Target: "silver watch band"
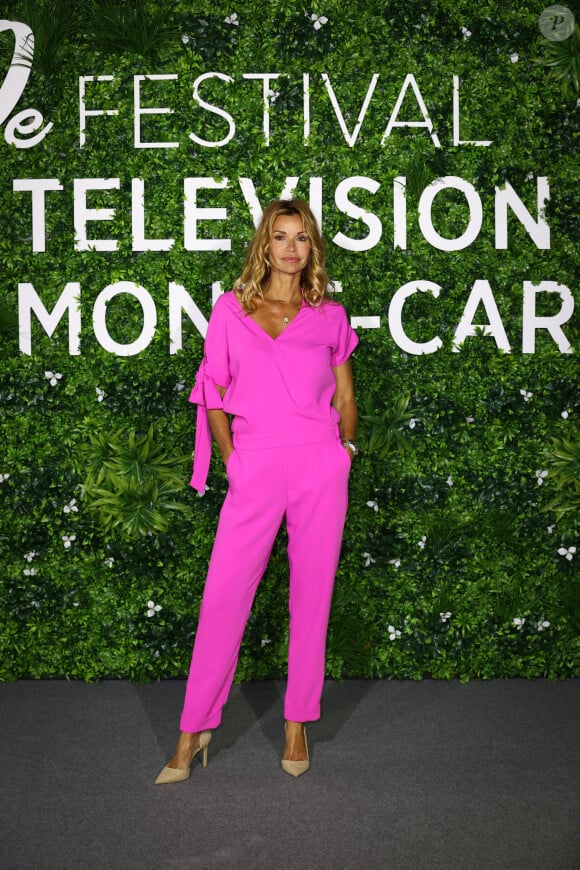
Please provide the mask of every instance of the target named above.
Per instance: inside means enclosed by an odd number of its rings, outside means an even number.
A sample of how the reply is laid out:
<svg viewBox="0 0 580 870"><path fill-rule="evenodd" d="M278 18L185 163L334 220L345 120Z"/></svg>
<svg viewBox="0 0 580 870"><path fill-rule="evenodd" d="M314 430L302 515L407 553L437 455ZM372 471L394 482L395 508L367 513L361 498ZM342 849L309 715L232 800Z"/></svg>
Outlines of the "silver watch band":
<svg viewBox="0 0 580 870"><path fill-rule="evenodd" d="M359 452L358 446L352 441L348 439L343 439L341 442L343 447L348 447L354 455L352 456L357 456Z"/></svg>

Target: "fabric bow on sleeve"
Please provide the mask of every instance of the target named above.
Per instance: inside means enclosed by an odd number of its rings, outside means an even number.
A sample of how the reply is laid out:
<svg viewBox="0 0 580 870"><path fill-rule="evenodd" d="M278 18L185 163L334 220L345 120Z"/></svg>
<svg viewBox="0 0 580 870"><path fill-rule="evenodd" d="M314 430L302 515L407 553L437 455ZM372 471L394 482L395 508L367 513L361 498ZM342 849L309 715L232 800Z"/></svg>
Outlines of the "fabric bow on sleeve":
<svg viewBox="0 0 580 870"><path fill-rule="evenodd" d="M215 383L208 371L207 359L204 357L196 374L196 381L188 400L197 405L195 446L194 455L193 472L190 485L200 493L204 493L210 464L211 456L212 439L207 410L212 409L223 409L223 402Z"/></svg>

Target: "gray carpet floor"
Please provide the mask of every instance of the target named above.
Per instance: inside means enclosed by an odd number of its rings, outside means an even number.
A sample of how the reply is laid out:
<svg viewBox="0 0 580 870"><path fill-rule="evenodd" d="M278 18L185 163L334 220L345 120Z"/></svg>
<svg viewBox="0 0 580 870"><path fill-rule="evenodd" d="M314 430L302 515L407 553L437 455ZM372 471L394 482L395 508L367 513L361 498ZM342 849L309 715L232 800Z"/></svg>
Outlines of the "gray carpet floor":
<svg viewBox="0 0 580 870"><path fill-rule="evenodd" d="M214 733L207 770L196 760L189 782L154 787L154 778L173 750L184 687L182 680L138 686L117 680L94 685L62 681L25 681L0 685L1 768L0 817L0 867L4 870L247 870L485 870L580 870L580 681L511 680L467 683L364 681L326 683L322 719L308 727L312 769L297 780L281 772L283 683L267 682L234 686L220 728Z"/></svg>

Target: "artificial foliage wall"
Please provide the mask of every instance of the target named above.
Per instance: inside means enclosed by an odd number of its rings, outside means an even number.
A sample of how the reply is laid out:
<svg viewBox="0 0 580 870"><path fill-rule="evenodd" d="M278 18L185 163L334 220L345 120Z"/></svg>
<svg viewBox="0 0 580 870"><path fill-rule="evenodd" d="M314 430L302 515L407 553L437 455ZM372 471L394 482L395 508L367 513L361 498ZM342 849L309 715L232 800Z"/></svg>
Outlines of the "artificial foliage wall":
<svg viewBox="0 0 580 870"><path fill-rule="evenodd" d="M442 1L288 2L205 3L33 0L3 4L0 32L1 345L0 494L1 679L61 676L86 680L114 677L142 680L186 674L205 574L226 480L216 453L204 497L189 488L196 411L188 401L213 300L238 276L260 207L273 198L294 193L312 202L327 241L329 273L361 339L353 360L359 408L361 453L350 474L350 506L329 631L327 672L330 677L469 678L578 676L580 612L578 509L580 498L577 283L578 279L578 9L552 12L541 2ZM285 672L287 636L287 568L282 528L244 636L236 679L280 678Z"/></svg>

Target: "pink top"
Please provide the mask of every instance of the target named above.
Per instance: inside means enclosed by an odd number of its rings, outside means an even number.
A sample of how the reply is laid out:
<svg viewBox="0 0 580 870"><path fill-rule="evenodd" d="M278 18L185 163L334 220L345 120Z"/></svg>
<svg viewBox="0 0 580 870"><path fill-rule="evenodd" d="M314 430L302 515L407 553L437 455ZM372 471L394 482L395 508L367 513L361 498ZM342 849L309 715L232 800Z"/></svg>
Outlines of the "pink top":
<svg viewBox="0 0 580 870"><path fill-rule="evenodd" d="M304 302L298 313L277 338L273 338L243 310L234 292L221 294L214 306L209 322L204 348L204 354L189 401L198 404L193 474L190 485L200 492L204 492L211 456L211 438L207 410L220 408L233 416L232 429L234 445L250 449L277 446L293 446L336 439L338 435L339 413L330 405L337 385L332 369L346 361L358 343L358 337L350 325L344 307L329 300L317 309ZM216 385L227 388L222 401Z"/></svg>

